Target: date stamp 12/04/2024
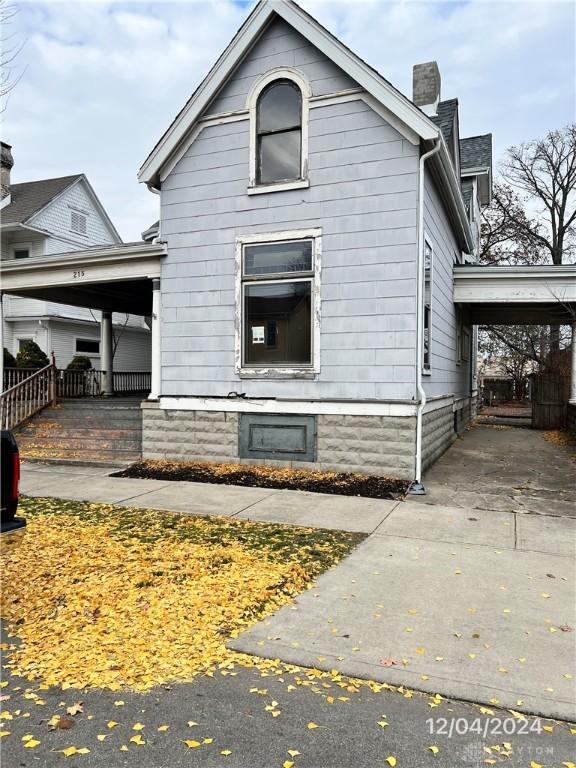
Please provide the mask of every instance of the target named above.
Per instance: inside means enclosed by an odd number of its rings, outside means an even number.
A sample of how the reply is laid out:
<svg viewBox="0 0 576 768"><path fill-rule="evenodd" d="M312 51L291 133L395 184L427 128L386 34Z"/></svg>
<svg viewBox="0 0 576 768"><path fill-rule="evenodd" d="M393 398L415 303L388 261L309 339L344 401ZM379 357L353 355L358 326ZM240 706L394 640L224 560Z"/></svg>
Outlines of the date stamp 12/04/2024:
<svg viewBox="0 0 576 768"><path fill-rule="evenodd" d="M437 718L427 718L426 723L429 733L448 737L459 736L473 736L484 738L514 736L532 734L542 734L543 726L539 718L526 719L491 717L477 717L473 718L459 717L451 718L439 717Z"/></svg>

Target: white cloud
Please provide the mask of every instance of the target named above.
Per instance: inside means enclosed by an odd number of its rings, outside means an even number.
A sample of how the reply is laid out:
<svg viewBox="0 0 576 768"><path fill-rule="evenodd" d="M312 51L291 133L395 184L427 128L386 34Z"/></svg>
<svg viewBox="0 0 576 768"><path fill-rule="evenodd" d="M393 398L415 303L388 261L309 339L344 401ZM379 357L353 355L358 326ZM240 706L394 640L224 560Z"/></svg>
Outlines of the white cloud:
<svg viewBox="0 0 576 768"><path fill-rule="evenodd" d="M24 73L8 104L3 135L14 144L14 181L85 171L125 239L134 239L157 217L158 199L135 181L139 166L249 13L249 6L228 0L209 2L49 2L21 4L18 31L28 40L18 63ZM566 2L411 2L393 1L323 2L303 0L301 4L402 91L410 95L412 64L437 58L442 74L444 98L459 96L461 129L467 135L493 131L497 154L507 146L527 140L568 122L574 116L574 5Z"/></svg>

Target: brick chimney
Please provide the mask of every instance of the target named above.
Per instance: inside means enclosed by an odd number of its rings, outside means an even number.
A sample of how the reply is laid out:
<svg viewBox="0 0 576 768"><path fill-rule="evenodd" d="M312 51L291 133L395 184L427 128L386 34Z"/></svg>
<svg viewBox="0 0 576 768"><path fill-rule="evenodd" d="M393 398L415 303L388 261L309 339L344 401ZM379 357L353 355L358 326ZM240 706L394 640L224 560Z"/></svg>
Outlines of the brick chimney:
<svg viewBox="0 0 576 768"><path fill-rule="evenodd" d="M418 64L413 67L413 103L420 108L428 115L432 116L437 114L437 108L441 95L441 78L437 63L436 61Z"/></svg>
<svg viewBox="0 0 576 768"><path fill-rule="evenodd" d="M10 196L10 174L14 163L11 151L11 145L8 144L2 141L0 144L0 188L1 192L0 199L3 200Z"/></svg>

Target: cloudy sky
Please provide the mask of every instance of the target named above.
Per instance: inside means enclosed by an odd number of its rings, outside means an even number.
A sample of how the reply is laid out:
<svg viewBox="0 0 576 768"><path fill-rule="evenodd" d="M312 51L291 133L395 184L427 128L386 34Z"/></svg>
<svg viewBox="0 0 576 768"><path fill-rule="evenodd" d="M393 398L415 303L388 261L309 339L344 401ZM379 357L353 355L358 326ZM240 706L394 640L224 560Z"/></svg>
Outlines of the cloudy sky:
<svg viewBox="0 0 576 768"><path fill-rule="evenodd" d="M168 2L48 2L21 2L10 35L25 44L15 63L15 72L20 78L3 115L2 137L14 146L14 182L85 172L125 240L134 240L157 216L158 199L137 182L136 173L145 157L248 14L254 3L235 0ZM408 96L411 90L411 65L436 58L442 73L442 98L459 97L461 136L493 132L496 157L510 145L541 136L545 131L567 124L575 116L574 47L575 10L572 2L541 1L495 2L484 0L437 2L369 0L340 2L305 0L299 3Z"/></svg>

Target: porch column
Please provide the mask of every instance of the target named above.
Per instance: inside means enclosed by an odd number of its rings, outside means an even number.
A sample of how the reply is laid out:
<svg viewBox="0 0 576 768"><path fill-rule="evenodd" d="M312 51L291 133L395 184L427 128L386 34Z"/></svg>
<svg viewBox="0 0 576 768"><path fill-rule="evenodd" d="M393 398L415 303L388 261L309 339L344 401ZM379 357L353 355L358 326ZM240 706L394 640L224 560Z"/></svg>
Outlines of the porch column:
<svg viewBox="0 0 576 768"><path fill-rule="evenodd" d="M161 342L160 331L161 309L160 279L152 279L152 304L151 337L151 389L148 400L158 400L161 393Z"/></svg>
<svg viewBox="0 0 576 768"><path fill-rule="evenodd" d="M4 333L3 334L4 329L3 322L4 324L3 307L3 295L4 294L0 293L0 350L1 354L0 361L0 392L4 391Z"/></svg>
<svg viewBox="0 0 576 768"><path fill-rule="evenodd" d="M101 322L101 365L104 372L103 377L103 392L104 396L113 396L113 346L112 323L112 313L103 311Z"/></svg>
<svg viewBox="0 0 576 768"><path fill-rule="evenodd" d="M572 325L571 350L571 380L570 399L570 403L576 404L576 321Z"/></svg>

